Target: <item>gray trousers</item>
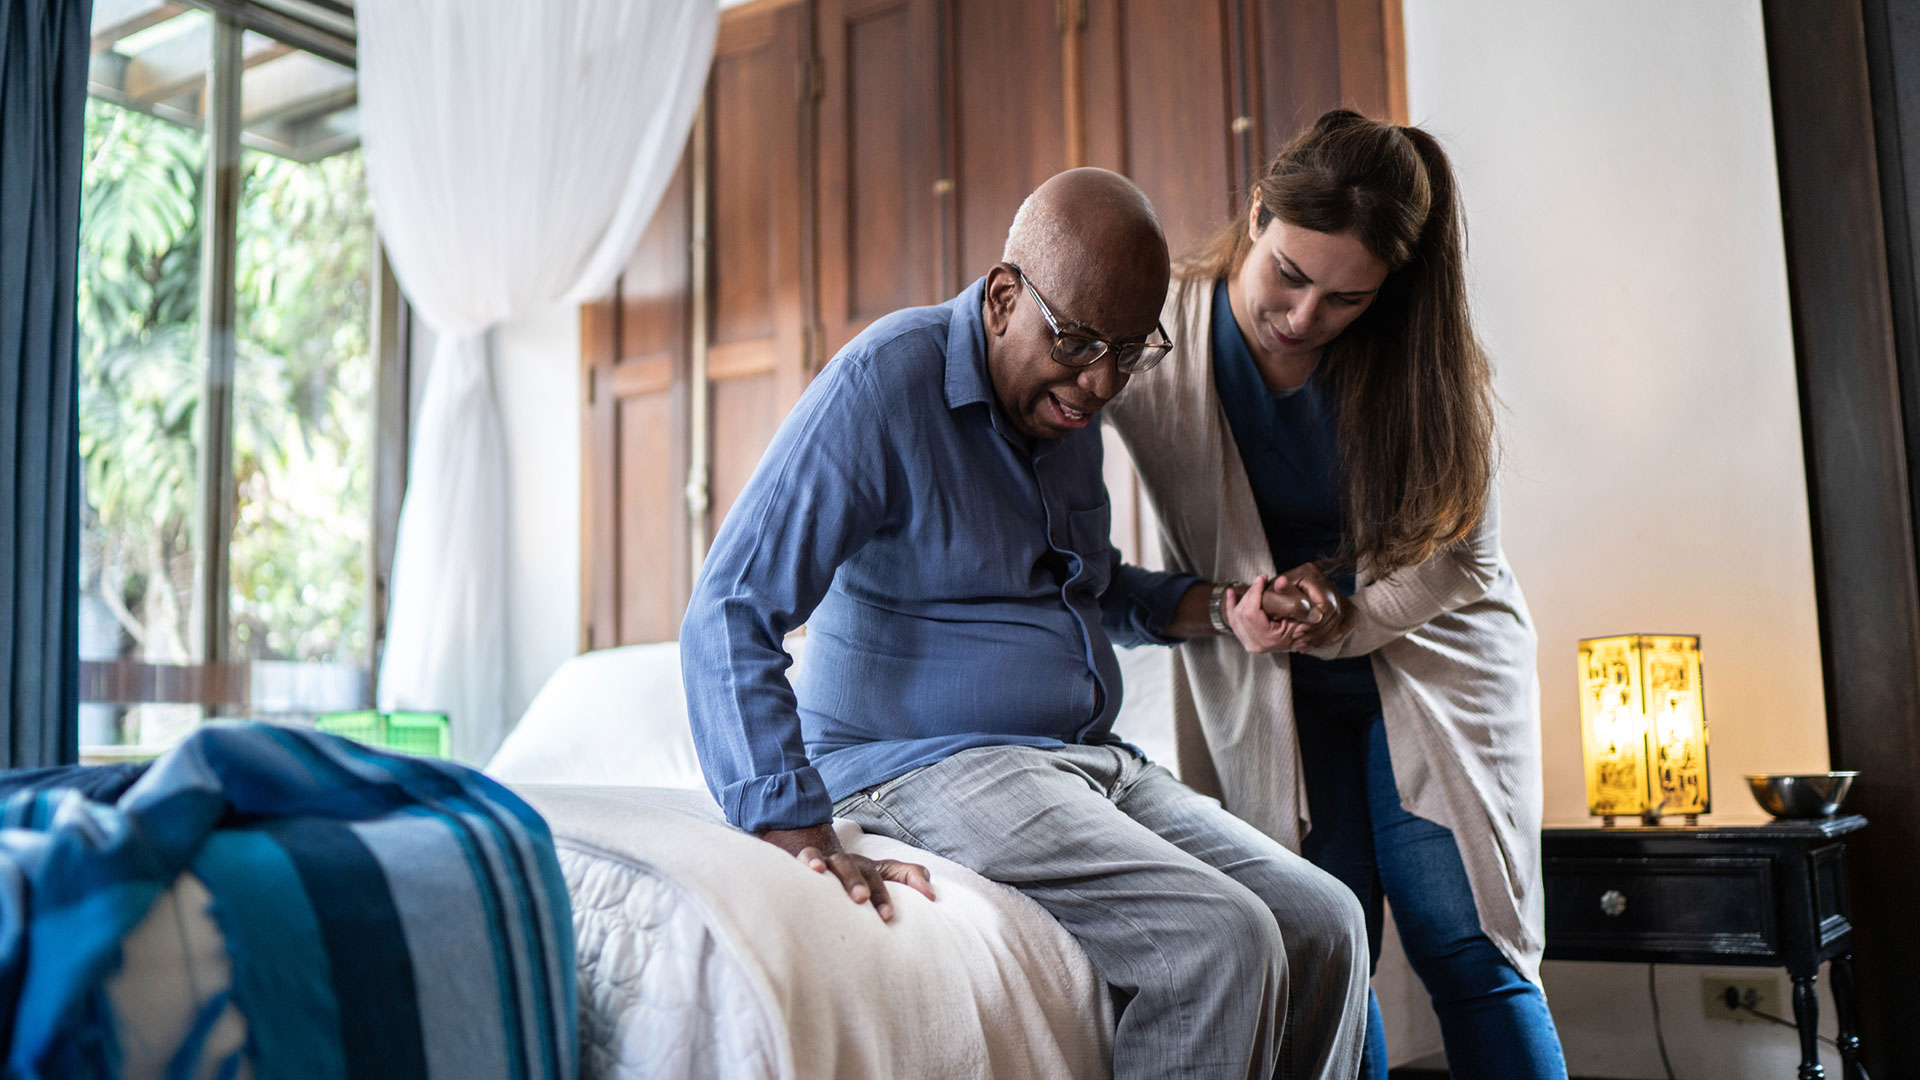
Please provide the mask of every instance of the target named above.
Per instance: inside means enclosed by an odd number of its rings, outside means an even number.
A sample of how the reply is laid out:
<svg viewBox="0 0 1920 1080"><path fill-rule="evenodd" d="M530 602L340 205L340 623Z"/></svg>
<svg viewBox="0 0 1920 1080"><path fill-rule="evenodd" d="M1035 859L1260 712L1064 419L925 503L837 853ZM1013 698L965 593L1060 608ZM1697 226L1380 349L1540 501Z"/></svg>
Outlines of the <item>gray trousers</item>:
<svg viewBox="0 0 1920 1080"><path fill-rule="evenodd" d="M1075 937L1121 1002L1113 1050L1115 1078L1353 1078L1358 1070L1367 1014L1368 944L1363 909L1345 885L1124 747L1073 746L1064 748L986 747L968 750L841 800L835 813L875 832L937 853L1034 898Z"/></svg>

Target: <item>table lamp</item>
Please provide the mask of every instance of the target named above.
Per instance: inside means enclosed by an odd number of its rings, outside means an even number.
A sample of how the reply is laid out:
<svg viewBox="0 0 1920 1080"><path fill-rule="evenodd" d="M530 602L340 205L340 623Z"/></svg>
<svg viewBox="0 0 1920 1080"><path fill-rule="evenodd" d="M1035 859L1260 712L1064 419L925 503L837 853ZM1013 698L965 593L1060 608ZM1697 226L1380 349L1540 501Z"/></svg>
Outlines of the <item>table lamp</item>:
<svg viewBox="0 0 1920 1080"><path fill-rule="evenodd" d="M1689 826L1710 809L1705 717L1699 639L1695 636L1642 634L1580 640L1579 655L1583 756L1590 812L1612 827L1617 815L1640 813L1644 824L1658 824L1663 814L1683 814Z"/></svg>

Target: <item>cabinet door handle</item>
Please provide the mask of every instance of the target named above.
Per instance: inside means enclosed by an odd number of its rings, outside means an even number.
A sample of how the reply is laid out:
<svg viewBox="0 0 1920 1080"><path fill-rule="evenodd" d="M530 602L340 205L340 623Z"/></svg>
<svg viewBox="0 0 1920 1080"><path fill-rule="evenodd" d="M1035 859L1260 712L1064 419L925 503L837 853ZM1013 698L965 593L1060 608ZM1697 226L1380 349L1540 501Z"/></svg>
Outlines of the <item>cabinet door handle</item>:
<svg viewBox="0 0 1920 1080"><path fill-rule="evenodd" d="M1609 889L1600 896L1599 904L1602 912L1609 917L1617 917L1625 911L1627 904L1627 899L1623 892L1616 889Z"/></svg>

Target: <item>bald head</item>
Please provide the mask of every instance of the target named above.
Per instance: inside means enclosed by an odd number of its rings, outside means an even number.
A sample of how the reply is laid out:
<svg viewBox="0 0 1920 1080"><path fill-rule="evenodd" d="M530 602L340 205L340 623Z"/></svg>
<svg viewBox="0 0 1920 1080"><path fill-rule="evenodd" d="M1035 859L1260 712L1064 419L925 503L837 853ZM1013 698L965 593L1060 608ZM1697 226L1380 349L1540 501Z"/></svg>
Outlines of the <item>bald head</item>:
<svg viewBox="0 0 1920 1080"><path fill-rule="evenodd" d="M1002 260L1019 266L1035 279L1063 288L1078 283L1067 280L1092 273L1104 278L1143 279L1143 283L1163 295L1168 275L1168 249L1158 219L1148 198L1127 178L1105 169L1079 168L1056 174L1041 185L1022 203L1009 230Z"/></svg>

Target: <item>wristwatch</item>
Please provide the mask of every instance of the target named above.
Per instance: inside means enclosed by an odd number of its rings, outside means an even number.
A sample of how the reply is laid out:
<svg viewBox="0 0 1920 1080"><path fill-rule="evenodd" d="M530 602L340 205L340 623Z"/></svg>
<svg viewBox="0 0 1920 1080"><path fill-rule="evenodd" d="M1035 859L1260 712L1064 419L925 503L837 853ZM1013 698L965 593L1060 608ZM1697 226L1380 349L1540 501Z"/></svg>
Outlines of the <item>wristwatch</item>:
<svg viewBox="0 0 1920 1080"><path fill-rule="evenodd" d="M1244 582L1234 580L1216 583L1212 586L1208 603L1208 615L1211 626L1218 634L1231 634L1232 630L1224 618L1223 605L1228 591L1243 592L1248 587Z"/></svg>

